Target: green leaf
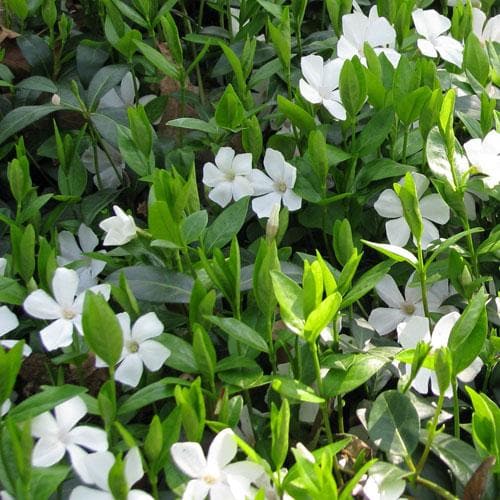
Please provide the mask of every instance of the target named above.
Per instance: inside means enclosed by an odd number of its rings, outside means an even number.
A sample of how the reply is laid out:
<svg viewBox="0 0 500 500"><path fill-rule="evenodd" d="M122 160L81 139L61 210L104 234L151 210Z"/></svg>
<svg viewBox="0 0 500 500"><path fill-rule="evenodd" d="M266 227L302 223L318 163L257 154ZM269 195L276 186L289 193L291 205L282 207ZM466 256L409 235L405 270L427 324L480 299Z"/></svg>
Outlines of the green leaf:
<svg viewBox="0 0 500 500"><path fill-rule="evenodd" d="M463 68L468 72L483 86L484 86L488 83L489 77L490 66L488 57L481 43L473 31L467 37L464 49L463 60Z"/></svg>
<svg viewBox="0 0 500 500"><path fill-rule="evenodd" d="M311 131L316 130L316 125L313 117L299 106L279 94L277 97L278 110L290 120L292 124L301 130L304 134L309 135Z"/></svg>
<svg viewBox="0 0 500 500"><path fill-rule="evenodd" d="M27 78L16 84L17 89L23 89L51 93L53 94L58 92L58 88L53 81L45 77L39 76L33 76Z"/></svg>
<svg viewBox="0 0 500 500"><path fill-rule="evenodd" d="M21 365L24 342L19 342L7 352L4 351L3 347L0 348L0 402L3 404L10 396L14 387Z"/></svg>
<svg viewBox="0 0 500 500"><path fill-rule="evenodd" d="M422 109L431 97L432 93L428 87L421 87L408 93L403 99L395 101L395 107L397 115L405 127L408 127L419 118Z"/></svg>
<svg viewBox="0 0 500 500"><path fill-rule="evenodd" d="M217 361L215 348L209 335L201 325L195 324L193 328L193 352L198 369L198 370L208 382L213 391L214 383L215 366Z"/></svg>
<svg viewBox="0 0 500 500"><path fill-rule="evenodd" d="M0 302L2 303L14 305L21 305L26 297L27 293L26 289L22 286L15 280L10 278L0 276Z"/></svg>
<svg viewBox="0 0 500 500"><path fill-rule="evenodd" d="M0 122L0 144L2 144L7 138L49 114L65 108L60 106L56 106L49 104L51 105L25 106L20 106L6 114Z"/></svg>
<svg viewBox="0 0 500 500"><path fill-rule="evenodd" d="M223 211L207 229L203 239L203 244L207 253L211 253L214 248L223 248L239 232L245 221L248 209L249 198L245 197L232 204Z"/></svg>
<svg viewBox="0 0 500 500"><path fill-rule="evenodd" d="M115 366L121 356L123 345L123 333L117 318L110 306L102 295L87 291L85 295L82 317L82 323L85 340L94 353L100 358L111 368Z"/></svg>
<svg viewBox="0 0 500 500"><path fill-rule="evenodd" d="M108 276L107 282L114 284L118 284L120 275L123 271L133 293L137 299L157 303L189 303L194 280L188 275L172 271L159 267L138 265L119 269Z"/></svg>
<svg viewBox="0 0 500 500"><path fill-rule="evenodd" d="M171 62L167 60L165 56L155 49L151 47L145 43L141 41L135 40L134 42L139 50L149 62L165 75L175 80L179 80L179 73L177 68Z"/></svg>
<svg viewBox="0 0 500 500"><path fill-rule="evenodd" d="M215 109L215 121L219 127L231 130L235 130L241 127L245 114L245 110L238 96L231 85L229 83Z"/></svg>
<svg viewBox="0 0 500 500"><path fill-rule="evenodd" d="M178 336L170 334L162 334L157 340L171 351L171 355L166 359L165 364L170 367L185 373L198 373L198 367L194 355L192 346L189 343Z"/></svg>
<svg viewBox="0 0 500 500"><path fill-rule="evenodd" d="M275 295L280 307L281 318L294 333L302 334L305 321L303 317L303 291L293 280L280 271L271 271L272 282Z"/></svg>
<svg viewBox="0 0 500 500"><path fill-rule="evenodd" d="M66 478L71 471L70 467L62 465L55 465L55 466L44 468L33 467L32 472L30 488L32 497L38 500L47 500L55 494L57 489Z"/></svg>
<svg viewBox="0 0 500 500"><path fill-rule="evenodd" d="M336 364L336 357L327 358L322 362L322 366L331 368L324 379L324 392L326 396L333 397L351 392L366 382L391 361L390 359L376 354L364 353L355 354L346 369Z"/></svg>
<svg viewBox="0 0 500 500"><path fill-rule="evenodd" d="M199 131L214 135L219 134L220 130L216 124L211 122L207 122L200 119L194 118L178 118L167 122L167 125L175 127Z"/></svg>
<svg viewBox="0 0 500 500"><path fill-rule="evenodd" d="M350 60L346 60L343 65L340 75L339 86L340 95L342 103L349 117L354 118L361 109L367 97L366 88L366 83L363 69L357 59L356 62Z"/></svg>
<svg viewBox="0 0 500 500"><path fill-rule="evenodd" d="M122 79L128 71L128 67L124 65L110 65L99 69L90 82L87 94L87 102L89 109L95 109L97 106L99 101L107 92L115 87L115 86L120 84Z"/></svg>
<svg viewBox="0 0 500 500"><path fill-rule="evenodd" d="M272 383L271 385L273 389L284 397L299 401L319 404L324 402L324 399L317 395L314 390L310 387L297 380L285 377L273 377Z"/></svg>
<svg viewBox="0 0 500 500"><path fill-rule="evenodd" d="M214 316L208 316L207 319L237 341L249 346L259 351L268 353L269 349L267 343L259 333L244 323L234 318L221 318Z"/></svg>
<svg viewBox="0 0 500 500"><path fill-rule="evenodd" d="M488 329L488 324L485 306L488 296L481 290L473 296L463 313L453 327L449 336L448 345L452 356L453 372L453 376L455 376L470 365L478 355L482 349L485 341Z"/></svg>
<svg viewBox="0 0 500 500"><path fill-rule="evenodd" d="M304 327L304 337L310 342L316 341L317 337L321 332L335 317L340 307L342 300L342 296L337 291L327 297L308 315Z"/></svg>
<svg viewBox="0 0 500 500"><path fill-rule="evenodd" d="M271 408L271 432L272 436L271 447L271 456L276 470L280 469L284 462L288 453L289 428L290 418L290 410L288 400L284 399L279 410L276 407L272 402Z"/></svg>
<svg viewBox="0 0 500 500"><path fill-rule="evenodd" d="M174 393L174 387L178 385L189 386L190 382L181 378L171 377L166 377L162 379L136 391L129 397L124 400L119 402L117 415L119 416L136 411L153 403L172 397Z"/></svg>
<svg viewBox="0 0 500 500"><path fill-rule="evenodd" d="M364 244L376 250L392 259L397 262L406 262L412 266L412 267L416 268L418 261L416 257L412 253L405 249L394 245L377 243L364 240L361 240Z"/></svg>
<svg viewBox="0 0 500 500"><path fill-rule="evenodd" d="M404 217L410 229L412 234L418 242L421 242L423 230L423 222L417 193L415 183L413 177L410 173L406 173L405 175L403 184L394 184L394 189L401 202Z"/></svg>
<svg viewBox="0 0 500 500"><path fill-rule="evenodd" d="M418 414L409 397L395 390L389 390L379 395L375 401L369 415L368 424L368 430L370 437L380 449L386 452L401 456L409 456L415 449L419 441L419 432L420 424Z"/></svg>
<svg viewBox="0 0 500 500"><path fill-rule="evenodd" d="M394 111L392 107L388 107L380 110L375 113L367 124L363 128L356 141L357 151L360 156L365 156L377 151L377 150L388 136L393 125L394 117Z"/></svg>
<svg viewBox="0 0 500 500"><path fill-rule="evenodd" d="M198 240L201 234L206 227L208 222L208 214L206 210L201 210L190 215L182 221L181 227L181 231L182 237L186 245Z"/></svg>
<svg viewBox="0 0 500 500"><path fill-rule="evenodd" d="M386 158L382 158L368 163L362 166L356 178L356 186L359 188L363 188L369 185L373 181L381 180L393 177L399 177L404 176L407 171L416 171L415 167L409 165L405 165Z"/></svg>
<svg viewBox="0 0 500 500"><path fill-rule="evenodd" d="M56 406L66 401L87 391L87 388L67 384L60 386L42 386L42 392L34 395L23 401L9 411L9 416L12 421L16 423L30 419L52 409Z"/></svg>

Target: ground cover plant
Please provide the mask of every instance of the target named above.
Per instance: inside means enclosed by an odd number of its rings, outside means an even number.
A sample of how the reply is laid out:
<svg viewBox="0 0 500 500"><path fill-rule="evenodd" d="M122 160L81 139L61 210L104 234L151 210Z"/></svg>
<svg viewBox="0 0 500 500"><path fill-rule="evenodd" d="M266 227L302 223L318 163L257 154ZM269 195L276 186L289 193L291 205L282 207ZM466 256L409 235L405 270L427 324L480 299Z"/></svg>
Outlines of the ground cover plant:
<svg viewBox="0 0 500 500"><path fill-rule="evenodd" d="M500 295L500 228L498 221L500 194L500 8L495 0L382 0L376 1L324 0L3 0L1 14L0 89L0 497L20 499L297 499L498 498L500 494Z"/></svg>

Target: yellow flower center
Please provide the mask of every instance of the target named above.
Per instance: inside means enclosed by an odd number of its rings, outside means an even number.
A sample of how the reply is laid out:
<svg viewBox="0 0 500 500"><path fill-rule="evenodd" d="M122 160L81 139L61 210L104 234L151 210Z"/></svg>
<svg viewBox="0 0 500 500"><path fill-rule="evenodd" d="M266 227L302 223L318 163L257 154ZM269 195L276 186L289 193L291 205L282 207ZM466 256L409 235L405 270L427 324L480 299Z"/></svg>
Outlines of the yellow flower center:
<svg viewBox="0 0 500 500"><path fill-rule="evenodd" d="M276 190L282 193L286 192L287 188L287 186L285 182L283 181L279 181L281 182L276 182L275 185Z"/></svg>
<svg viewBox="0 0 500 500"><path fill-rule="evenodd" d="M129 352L134 353L138 352L139 348L139 344L135 341L132 341L128 343L127 348Z"/></svg>
<svg viewBox="0 0 500 500"><path fill-rule="evenodd" d="M408 315L411 315L415 313L415 305L411 303L406 302L402 304L401 308L404 313Z"/></svg>
<svg viewBox="0 0 500 500"><path fill-rule="evenodd" d="M215 484L218 480L216 477L209 474L202 476L202 480L208 484L211 485Z"/></svg>
<svg viewBox="0 0 500 500"><path fill-rule="evenodd" d="M76 315L76 313L72 310L68 308L64 308L62 312L62 317L65 319L69 320L73 319Z"/></svg>

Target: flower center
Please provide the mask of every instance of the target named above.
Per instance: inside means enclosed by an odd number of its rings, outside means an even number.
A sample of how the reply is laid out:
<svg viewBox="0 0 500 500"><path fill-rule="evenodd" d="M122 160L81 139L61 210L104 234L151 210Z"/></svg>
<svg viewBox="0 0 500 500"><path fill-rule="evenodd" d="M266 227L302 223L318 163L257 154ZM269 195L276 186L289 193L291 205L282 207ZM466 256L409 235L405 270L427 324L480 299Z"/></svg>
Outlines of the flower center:
<svg viewBox="0 0 500 500"><path fill-rule="evenodd" d="M401 307L401 309L405 314L409 315L413 315L415 312L415 305L411 303L407 302L404 302Z"/></svg>
<svg viewBox="0 0 500 500"><path fill-rule="evenodd" d="M129 352L134 353L138 352L139 348L139 346L138 342L134 341L130 341L127 346L127 348Z"/></svg>
<svg viewBox="0 0 500 500"><path fill-rule="evenodd" d="M73 319L76 315L76 314L72 309L68 308L64 308L62 311L62 317L65 319L69 320Z"/></svg>
<svg viewBox="0 0 500 500"><path fill-rule="evenodd" d="M276 191L283 193L286 192L287 188L287 186L285 182L283 181L278 181L280 182L275 182L275 187Z"/></svg>
<svg viewBox="0 0 500 500"><path fill-rule="evenodd" d="M234 180L236 176L235 172L231 170L231 171L225 173L225 178L226 180L231 182L234 181Z"/></svg>
<svg viewBox="0 0 500 500"><path fill-rule="evenodd" d="M207 474L202 477L202 480L208 484L209 485L213 485L218 482L218 478L210 474Z"/></svg>
<svg viewBox="0 0 500 500"><path fill-rule="evenodd" d="M331 94L331 89L332 88L328 87L321 86L320 88L319 86L318 92L323 99L329 99Z"/></svg>

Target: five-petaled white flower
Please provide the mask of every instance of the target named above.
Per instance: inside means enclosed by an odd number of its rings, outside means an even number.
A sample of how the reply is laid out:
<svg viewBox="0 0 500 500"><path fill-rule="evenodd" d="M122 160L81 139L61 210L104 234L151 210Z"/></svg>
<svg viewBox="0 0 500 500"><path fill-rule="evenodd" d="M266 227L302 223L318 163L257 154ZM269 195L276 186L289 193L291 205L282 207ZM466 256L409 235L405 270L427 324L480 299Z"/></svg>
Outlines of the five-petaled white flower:
<svg viewBox="0 0 500 500"><path fill-rule="evenodd" d="M53 298L46 292L40 289L33 292L25 299L23 306L26 312L37 319L55 320L40 331L41 340L45 348L49 351L68 346L72 343L73 327L75 326L79 334L83 336L82 323L82 314L85 291L76 296L78 287L79 279L76 271L61 267L56 269L52 281ZM98 285L87 289L95 293L100 293L105 299L109 301L110 285Z"/></svg>
<svg viewBox="0 0 500 500"><path fill-rule="evenodd" d="M87 413L87 408L83 400L79 397L74 397L54 407L54 415L50 412L45 412L35 417L31 422L31 434L38 439L33 449L32 456L32 464L36 467L49 467L60 461L68 451L73 467L86 483L91 481L85 458L89 453L82 448L89 449L93 451L104 451L108 449L107 435L105 431L98 428L85 425L74 427Z"/></svg>
<svg viewBox="0 0 500 500"><path fill-rule="evenodd" d="M409 278L405 287L404 296L401 294L395 281L390 275L385 275L376 285L375 289L379 297L390 307L379 307L372 310L369 316L368 321L372 327L376 330L379 335L385 335L395 330L400 325L415 316L424 317L421 290L420 286L409 286L413 283L414 273ZM441 309L441 304L452 294L447 280L442 280L433 284L427 291L428 308L430 312L443 312L447 309Z"/></svg>
<svg viewBox="0 0 500 500"><path fill-rule="evenodd" d="M132 216L128 215L118 206L114 204L113 208L115 216L107 218L100 222L99 227L107 233L102 245L109 246L116 246L125 244L135 238L137 232L137 228L134 220Z"/></svg>
<svg viewBox="0 0 500 500"><path fill-rule="evenodd" d="M414 180L423 222L422 247L425 249L431 242L439 238L439 231L433 223L444 224L449 220L450 214L449 208L439 194L432 194L422 197L429 185L429 181L424 175L417 173L412 173ZM387 237L390 243L397 246L404 247L408 241L410 236L410 228L403 215L403 208L400 200L393 189L386 189L381 194L375 203L374 208L381 217L392 219L385 223ZM404 181L401 179L400 184Z"/></svg>
<svg viewBox="0 0 500 500"><path fill-rule="evenodd" d="M155 313L151 312L138 318L131 329L129 313L119 313L117 316L123 335L123 339L124 343L119 365L115 373L115 379L123 383L133 387L137 387L143 372L143 364L149 371L157 371L162 367L165 361L171 354L170 350L157 341L151 339L160 335L164 329L163 325L160 321ZM96 358L96 367L108 366L102 360Z"/></svg>
<svg viewBox="0 0 500 500"><path fill-rule="evenodd" d="M455 311L444 316L436 323L431 336L427 318L417 317L413 317L404 325L398 328L398 341L403 348L408 349L415 348L419 341L423 341L430 344L433 349L437 349L447 346L450 334L453 327L460 317L459 313ZM412 383L412 387L418 392L422 394L427 394L429 389L429 381L431 385L432 394L439 395L439 388L435 371L422 367L418 372ZM459 380L465 383L471 382L480 371L484 364L478 356L469 366L457 375ZM446 397L452 397L452 390L451 385L445 392ZM409 369L410 365L406 365L405 369Z"/></svg>
<svg viewBox="0 0 500 500"><path fill-rule="evenodd" d="M6 306L0 306L0 337L2 337L8 333L14 330L19 326L19 322L17 316ZM0 345L9 349L10 349L17 344L18 340L0 340ZM25 344L23 347L23 355L28 356L31 354L32 350L30 346Z"/></svg>
<svg viewBox="0 0 500 500"><path fill-rule="evenodd" d="M472 24L473 32L483 44L488 41L500 43L500 14L493 17L487 20L486 14L480 8L473 8L472 11L473 17Z"/></svg>
<svg viewBox="0 0 500 500"><path fill-rule="evenodd" d="M270 216L275 204L281 205L281 201L291 212L300 209L303 200L292 190L296 181L296 168L287 162L281 152L267 148L263 163L268 176L259 170L254 169L250 176L256 198L252 199L252 208L259 218L266 218Z"/></svg>
<svg viewBox="0 0 500 500"><path fill-rule="evenodd" d="M452 37L442 34L449 30L451 26L451 21L446 17L433 10L428 10L416 9L412 14L412 16L416 30L423 38L417 39L417 45L422 54L435 59L439 55L442 59L455 65L461 68L463 57L463 45Z"/></svg>
<svg viewBox="0 0 500 500"><path fill-rule="evenodd" d="M233 199L236 201L242 198L253 194L253 188L248 178L252 171L252 154L246 153L235 155L234 149L229 147L221 147L215 157L215 164L209 162L204 164L203 171L203 183L207 186L213 188L208 195L210 199L222 207L225 207Z"/></svg>
<svg viewBox="0 0 500 500"><path fill-rule="evenodd" d="M100 188L115 189L121 185L125 168L125 164L119 151L105 142L106 152L97 145L95 149L91 146L84 151L81 158L82 163L89 172L94 174L93 181L96 187Z"/></svg>
<svg viewBox="0 0 500 500"><path fill-rule="evenodd" d="M468 158L472 165L476 168L478 172L486 176L483 181L490 189L500 184L500 133L492 130L482 140L478 138L470 140L463 145Z"/></svg>
<svg viewBox="0 0 500 500"><path fill-rule="evenodd" d="M302 73L305 79L300 79L299 84L300 93L307 101L316 104L322 104L330 113L334 117L340 120L346 120L346 110L342 104L338 88L339 84L340 74L344 61L337 58L324 63L323 58L318 55L309 55L301 58L301 67Z"/></svg>
<svg viewBox="0 0 500 500"><path fill-rule="evenodd" d="M234 438L234 432L228 428L220 432L211 443L206 459L199 443L193 442L174 443L171 448L171 454L174 461L180 470L193 479L189 481L183 495L183 500L193 499L202 500L210 493L211 500L238 500L251 497L251 483L257 480L264 472L262 466L249 461L242 461L230 464L236 454L237 448Z"/></svg>
<svg viewBox="0 0 500 500"><path fill-rule="evenodd" d="M79 279L79 286L78 291L82 291L97 284L97 277L107 264L103 261L86 256L83 254L93 252L98 245L99 241L95 233L89 227L82 223L78 230L78 244L74 235L68 231L61 231L58 236L60 254L57 258L58 265L63 266L75 262L83 264L76 269ZM100 253L106 253L103 249Z"/></svg>
<svg viewBox="0 0 500 500"><path fill-rule="evenodd" d="M351 59L355 56L358 56L362 64L366 66L366 58L364 54L364 46L367 42L373 49L376 54L384 53L387 58L395 68L400 60L400 54L394 49L396 42L396 32L387 19L378 15L377 6L373 6L370 10L368 17L360 10L357 10L351 14L347 14L342 17L342 27L343 33L338 42L337 47L337 54L340 59Z"/></svg>
<svg viewBox="0 0 500 500"><path fill-rule="evenodd" d="M108 479L109 473L116 459L111 452L107 451L100 452L89 454L85 457L85 463L88 474L88 483L94 484L100 489L98 490L84 486L77 486L71 493L69 500L86 500L90 499L107 500L113 500L114 498L110 490ZM124 459L124 476L128 489L127 500L153 500L152 496L140 490L130 488L143 477L144 472L140 455L138 448L134 447L129 450Z"/></svg>

